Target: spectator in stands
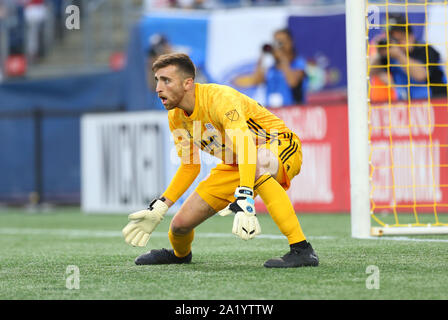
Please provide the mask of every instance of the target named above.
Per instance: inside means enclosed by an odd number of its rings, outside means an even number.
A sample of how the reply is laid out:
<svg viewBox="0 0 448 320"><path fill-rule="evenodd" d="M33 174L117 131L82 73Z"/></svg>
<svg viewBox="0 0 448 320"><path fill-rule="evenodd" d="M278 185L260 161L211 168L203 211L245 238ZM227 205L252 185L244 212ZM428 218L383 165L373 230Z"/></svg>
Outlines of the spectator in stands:
<svg viewBox="0 0 448 320"><path fill-rule="evenodd" d="M44 24L47 17L47 8L44 0L27 0L24 13L27 27L27 54L31 62L43 56L44 50L43 44L44 44L43 38Z"/></svg>
<svg viewBox="0 0 448 320"><path fill-rule="evenodd" d="M382 34L371 40L371 44L369 47L369 52L368 54L371 60L370 65L372 66L370 69L369 79L370 85L369 96L371 103L384 102L394 102L398 100L397 92L394 85L393 79L390 77L386 66L380 65L381 61L378 57L387 55L387 48L386 50L387 41L384 34Z"/></svg>
<svg viewBox="0 0 448 320"><path fill-rule="evenodd" d="M282 29L274 32L274 44L268 44L264 45L254 73L247 75L237 77L234 81L234 85L241 87L251 87L262 84L266 84L266 105L272 107L286 106L305 103L306 99L306 88L307 78L305 69L306 67L306 60L297 54L293 41L293 37L288 29ZM270 56L274 58L274 64L266 68L265 63L266 56Z"/></svg>
<svg viewBox="0 0 448 320"><path fill-rule="evenodd" d="M25 19L24 15L25 5L25 0L9 0L10 7L8 15L9 23L9 55L21 55L25 53Z"/></svg>
<svg viewBox="0 0 448 320"><path fill-rule="evenodd" d="M411 26L401 26L407 23L405 17L401 16L390 15L389 20L391 25L389 29L389 40L388 55L386 48L378 49L378 54L371 63L373 65L382 65L384 66L397 64L401 66L390 66L389 69L397 93L399 99L428 99L428 90L426 85L430 83L430 97L447 97L446 77L440 65L441 61L440 55L431 45L427 44L418 43ZM372 69L373 75L381 73L387 73L387 69L375 68ZM409 85L409 97L408 92L407 85Z"/></svg>

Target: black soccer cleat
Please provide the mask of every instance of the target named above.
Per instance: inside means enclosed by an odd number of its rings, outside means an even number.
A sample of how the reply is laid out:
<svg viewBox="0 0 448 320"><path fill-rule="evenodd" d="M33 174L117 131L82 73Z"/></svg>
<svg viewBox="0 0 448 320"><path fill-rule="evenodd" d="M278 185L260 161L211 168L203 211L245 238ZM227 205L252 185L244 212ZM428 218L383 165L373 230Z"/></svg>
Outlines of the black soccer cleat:
<svg viewBox="0 0 448 320"><path fill-rule="evenodd" d="M147 265L170 264L179 264L190 263L192 259L192 253L190 252L187 256L180 258L175 255L173 249L169 250L164 248L160 249L154 249L146 253L141 255L135 259L135 265Z"/></svg>
<svg viewBox="0 0 448 320"><path fill-rule="evenodd" d="M298 248L291 248L289 252L280 258L276 258L268 260L264 263L264 267L269 268L288 268L310 266L318 266L319 262L317 255L310 244L308 244L308 247L304 249Z"/></svg>

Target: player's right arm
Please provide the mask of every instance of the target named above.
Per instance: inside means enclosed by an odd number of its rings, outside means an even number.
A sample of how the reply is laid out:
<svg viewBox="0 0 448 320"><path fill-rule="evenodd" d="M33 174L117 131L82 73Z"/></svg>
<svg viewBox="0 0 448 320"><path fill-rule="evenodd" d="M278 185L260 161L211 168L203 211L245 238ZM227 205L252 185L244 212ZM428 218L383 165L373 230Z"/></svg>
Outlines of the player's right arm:
<svg viewBox="0 0 448 320"><path fill-rule="evenodd" d="M189 188L196 178L200 172L201 166L200 164L189 164L181 163L177 171L166 190L163 194L163 198L166 198L165 202L169 207L177 201L185 192Z"/></svg>
<svg viewBox="0 0 448 320"><path fill-rule="evenodd" d="M177 171L163 195L163 197L169 200L167 204L173 204L181 197L194 181L200 172L201 168L199 154L200 151L198 147L194 145L192 136L187 130L176 125L172 115L169 115L169 125L175 144L177 154L181 161L181 163Z"/></svg>

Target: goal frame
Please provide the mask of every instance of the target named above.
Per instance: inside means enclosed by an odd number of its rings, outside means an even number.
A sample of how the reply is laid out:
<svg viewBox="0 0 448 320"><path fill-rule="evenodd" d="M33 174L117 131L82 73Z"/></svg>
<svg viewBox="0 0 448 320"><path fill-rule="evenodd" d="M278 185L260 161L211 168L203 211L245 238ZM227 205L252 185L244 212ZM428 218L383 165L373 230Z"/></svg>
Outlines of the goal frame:
<svg viewBox="0 0 448 320"><path fill-rule="evenodd" d="M368 118L368 108L367 71L366 16L366 4L364 0L346 0L346 29L347 75L348 109L349 135L350 186L351 226L351 233L353 238L366 238L370 237L371 222L370 212L369 185L369 173Z"/></svg>
<svg viewBox="0 0 448 320"><path fill-rule="evenodd" d="M351 232L352 238L372 238L372 236L397 235L448 234L448 227L435 225L421 226L384 226L372 227L371 223L372 219L370 205L370 190L369 135L368 73L368 63L367 46L368 40L367 25L368 13L365 0L346 0L346 34L347 68L348 113L349 131L350 190Z"/></svg>

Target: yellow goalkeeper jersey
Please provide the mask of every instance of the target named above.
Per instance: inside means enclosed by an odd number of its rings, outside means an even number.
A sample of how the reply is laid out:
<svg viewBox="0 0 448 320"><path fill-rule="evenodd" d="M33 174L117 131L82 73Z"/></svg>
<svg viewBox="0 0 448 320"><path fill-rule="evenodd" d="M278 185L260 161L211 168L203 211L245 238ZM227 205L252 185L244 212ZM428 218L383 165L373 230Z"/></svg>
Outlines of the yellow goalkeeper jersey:
<svg viewBox="0 0 448 320"><path fill-rule="evenodd" d="M255 179L257 146L262 145L277 147L277 143L272 143L282 138L291 138L294 134L286 126L283 121L252 99L230 87L216 84L195 84L195 106L192 114L188 115L180 108L171 109L168 113L168 117L170 129L173 135L178 155L181 159L181 165L164 194L167 198L174 202L185 192L197 176L200 170L200 163L199 150L202 150L222 160L225 165L238 166L241 186L253 188Z"/></svg>

